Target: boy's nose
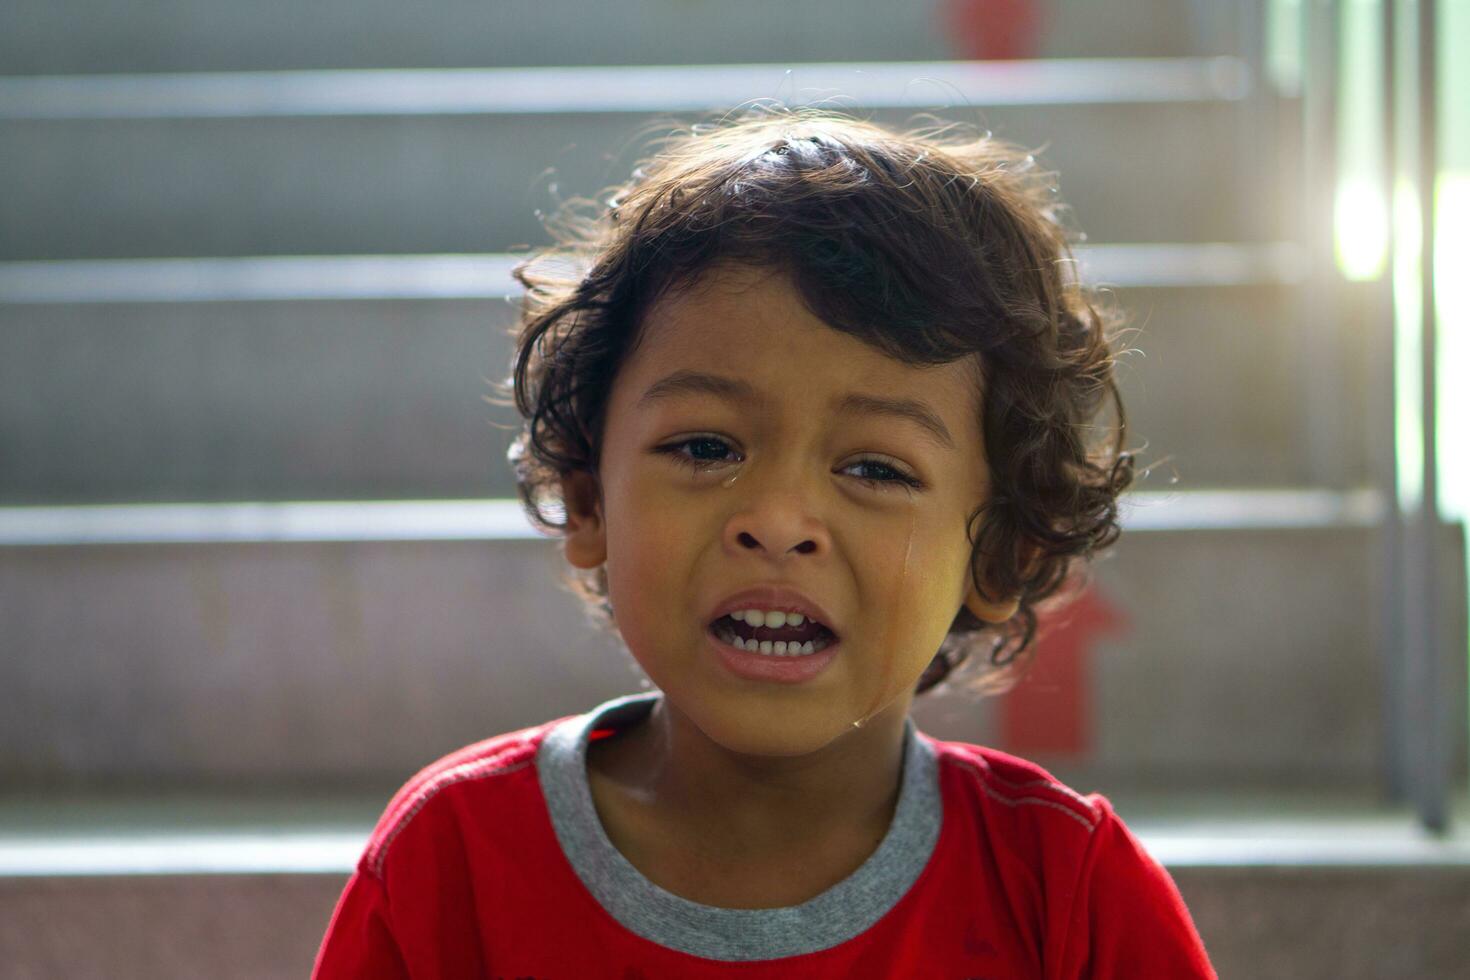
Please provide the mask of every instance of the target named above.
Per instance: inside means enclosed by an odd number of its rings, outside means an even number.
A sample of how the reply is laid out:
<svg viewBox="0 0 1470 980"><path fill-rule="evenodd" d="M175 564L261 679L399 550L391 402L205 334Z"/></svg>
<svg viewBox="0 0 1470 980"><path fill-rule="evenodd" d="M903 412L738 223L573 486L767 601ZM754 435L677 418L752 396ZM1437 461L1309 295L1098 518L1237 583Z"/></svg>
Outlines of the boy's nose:
<svg viewBox="0 0 1470 980"><path fill-rule="evenodd" d="M768 549L763 543L748 532L739 532L738 539L740 544L744 549L752 551L769 551L774 554L785 553L780 547L773 549ZM817 544L812 539L808 538L786 550L804 554L814 552L817 548Z"/></svg>
<svg viewBox="0 0 1470 980"><path fill-rule="evenodd" d="M816 554L828 550L830 542L825 528L797 494L777 494L778 499L768 497L741 508L727 519L723 535L726 549L734 555L747 556L756 553L772 558L781 558L789 554Z"/></svg>

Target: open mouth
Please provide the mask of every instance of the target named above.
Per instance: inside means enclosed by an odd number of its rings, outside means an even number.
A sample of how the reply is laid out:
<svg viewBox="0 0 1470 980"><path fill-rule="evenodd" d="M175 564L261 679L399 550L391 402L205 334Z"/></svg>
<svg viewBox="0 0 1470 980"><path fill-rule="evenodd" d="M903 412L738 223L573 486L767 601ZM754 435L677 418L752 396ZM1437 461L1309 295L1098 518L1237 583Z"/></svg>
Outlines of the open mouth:
<svg viewBox="0 0 1470 980"><path fill-rule="evenodd" d="M786 624L778 627L753 625L728 614L709 624L708 631L724 643L746 652L778 657L797 657L819 652L837 641L836 635L824 625L808 618L799 625Z"/></svg>

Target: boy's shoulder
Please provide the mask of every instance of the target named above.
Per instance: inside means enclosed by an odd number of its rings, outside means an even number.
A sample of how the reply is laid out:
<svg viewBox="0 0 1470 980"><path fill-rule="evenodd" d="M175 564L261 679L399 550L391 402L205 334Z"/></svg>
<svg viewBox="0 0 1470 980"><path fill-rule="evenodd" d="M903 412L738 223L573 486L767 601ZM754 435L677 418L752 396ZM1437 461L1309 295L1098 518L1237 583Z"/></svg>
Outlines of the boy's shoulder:
<svg viewBox="0 0 1470 980"><path fill-rule="evenodd" d="M538 749L548 733L567 718L558 718L537 725L493 736L451 752L420 770L395 793L376 824L359 866L381 878L388 853L395 841L431 803L470 790L490 792L520 789L525 781L515 777L534 768Z"/></svg>
<svg viewBox="0 0 1470 980"><path fill-rule="evenodd" d="M1079 828L1089 835L1112 814L1110 803L1100 794L1082 794L1063 783L1037 763L993 748L964 742L941 740L926 735L933 747L942 773L973 791L976 805L1001 815L1008 814L1018 819L1030 819L1052 815L1057 821L1046 818L1047 824Z"/></svg>

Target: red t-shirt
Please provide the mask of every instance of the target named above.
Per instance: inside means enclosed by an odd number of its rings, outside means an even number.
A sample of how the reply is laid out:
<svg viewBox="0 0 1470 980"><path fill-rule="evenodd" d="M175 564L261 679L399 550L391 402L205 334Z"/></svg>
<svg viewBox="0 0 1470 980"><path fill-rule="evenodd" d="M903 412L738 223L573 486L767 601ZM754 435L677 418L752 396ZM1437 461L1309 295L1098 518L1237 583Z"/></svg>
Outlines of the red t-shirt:
<svg viewBox="0 0 1470 980"><path fill-rule="evenodd" d="M931 739L906 722L902 785L892 826L876 852L849 878L800 906L776 909L719 909L688 901L649 882L611 846L591 804L585 769L585 745L643 717L659 694L617 698L589 712L482 741L443 758L412 778L389 803L340 899L316 960L314 978L491 978L495 980L661 980L665 978L943 978L947 980L1012 980L1016 978L1214 978L1202 943L1171 877L1142 847L1101 795L1077 795L1033 763L981 746Z"/></svg>

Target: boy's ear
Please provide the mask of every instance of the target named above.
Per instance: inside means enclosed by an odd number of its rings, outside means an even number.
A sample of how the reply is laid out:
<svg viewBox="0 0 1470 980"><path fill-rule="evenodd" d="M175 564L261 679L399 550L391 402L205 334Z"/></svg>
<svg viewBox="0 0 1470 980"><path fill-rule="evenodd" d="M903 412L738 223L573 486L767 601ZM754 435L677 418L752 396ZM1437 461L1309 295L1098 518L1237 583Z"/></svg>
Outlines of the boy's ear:
<svg viewBox="0 0 1470 980"><path fill-rule="evenodd" d="M1020 603L1020 595L1010 597L997 601L984 598L975 586L973 580L968 580L964 604L971 613L984 622L999 623L1007 621L1017 613ZM1023 574L1028 576L1033 573L1040 556L1039 549L1030 546L1026 551L1026 561Z"/></svg>
<svg viewBox="0 0 1470 980"><path fill-rule="evenodd" d="M606 535L600 487L595 477L587 471L574 471L560 477L567 522L563 548L568 561L577 568L593 569L603 564L607 558Z"/></svg>
<svg viewBox="0 0 1470 980"><path fill-rule="evenodd" d="M1020 602L1019 596L1011 597L1002 601L991 601L982 597L972 583L968 586L964 603L971 613L984 622L1001 623L1010 619L1018 610Z"/></svg>

